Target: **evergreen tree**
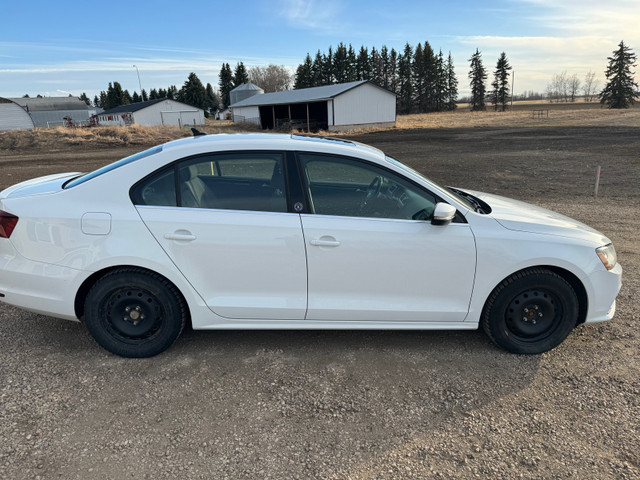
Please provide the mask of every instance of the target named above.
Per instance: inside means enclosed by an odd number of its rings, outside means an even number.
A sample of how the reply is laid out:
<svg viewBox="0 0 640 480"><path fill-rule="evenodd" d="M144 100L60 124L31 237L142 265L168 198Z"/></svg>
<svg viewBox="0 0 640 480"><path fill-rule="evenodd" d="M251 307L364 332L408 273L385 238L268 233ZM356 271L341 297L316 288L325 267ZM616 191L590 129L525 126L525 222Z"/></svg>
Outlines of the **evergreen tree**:
<svg viewBox="0 0 640 480"><path fill-rule="evenodd" d="M141 94L142 101L145 102L149 100L148 95L145 89L142 89Z"/></svg>
<svg viewBox="0 0 640 480"><path fill-rule="evenodd" d="M357 60L356 58L355 51L350 43L347 52L347 60L346 81L349 82L357 80L356 68L356 64Z"/></svg>
<svg viewBox="0 0 640 480"><path fill-rule="evenodd" d="M637 58L630 48L621 41L618 49L613 52L613 56L608 58L609 64L605 73L607 82L604 88L600 94L600 103L608 105L609 108L627 108L635 103L635 96L639 94L638 89L638 85L634 80L634 72L630 69L635 66Z"/></svg>
<svg viewBox="0 0 640 480"><path fill-rule="evenodd" d="M325 85L324 80L324 76L326 57L318 50L312 64L311 69L311 86L320 86Z"/></svg>
<svg viewBox="0 0 640 480"><path fill-rule="evenodd" d="M107 110L123 105L131 103L129 98L128 100L119 82L108 83L108 87L102 107Z"/></svg>
<svg viewBox="0 0 640 480"><path fill-rule="evenodd" d="M105 110L107 109L108 101L107 95L105 91L101 91L100 94L100 98L97 106Z"/></svg>
<svg viewBox="0 0 640 480"><path fill-rule="evenodd" d="M476 51L469 60L471 62L469 74L471 91L471 97L470 106L472 111L482 111L486 110L485 97L486 92L485 81L487 78L487 74L482 62L481 54L477 48Z"/></svg>
<svg viewBox="0 0 640 480"><path fill-rule="evenodd" d="M228 107L230 103L230 99L229 92L234 88L233 79L233 75L230 67L228 63L223 63L219 75L219 88L221 100L223 108Z"/></svg>
<svg viewBox="0 0 640 480"><path fill-rule="evenodd" d="M388 67L388 74L389 84L388 89L395 93L399 93L398 88L398 55L394 48L392 48L389 54Z"/></svg>
<svg viewBox="0 0 640 480"><path fill-rule="evenodd" d="M382 82L381 86L382 86L386 89L390 90L390 81L389 72L390 68L389 61L389 53L386 45L383 45L380 52L380 56L382 65Z"/></svg>
<svg viewBox="0 0 640 480"><path fill-rule="evenodd" d="M334 67L334 56L332 46L329 46L328 53L325 57L323 54L324 65L323 74L323 85L329 85L335 83L336 79Z"/></svg>
<svg viewBox="0 0 640 480"><path fill-rule="evenodd" d="M90 106L91 104L91 102L87 95L83 92L79 97L79 99L83 101L86 105Z"/></svg>
<svg viewBox="0 0 640 480"><path fill-rule="evenodd" d="M239 62L236 66L234 71L233 82L234 88L249 82L248 73L245 66L244 66L243 62Z"/></svg>
<svg viewBox="0 0 640 480"><path fill-rule="evenodd" d="M413 56L413 50L410 44L406 43L403 53L398 57L398 67L399 95L399 110L403 113L411 113L413 105L413 90L411 74L411 67Z"/></svg>
<svg viewBox="0 0 640 480"><path fill-rule="evenodd" d="M295 75L294 89L308 88L316 85L314 83L314 74L313 69L314 65L308 52L306 56L304 62L298 66Z"/></svg>
<svg viewBox="0 0 640 480"><path fill-rule="evenodd" d="M367 47L361 46L358 56L356 60L356 80L370 80L372 76L372 71L370 59Z"/></svg>
<svg viewBox="0 0 640 480"><path fill-rule="evenodd" d="M183 86L178 93L178 100L184 103L205 110L207 109L206 92L205 88L200 80L195 73L191 72L183 85Z"/></svg>
<svg viewBox="0 0 640 480"><path fill-rule="evenodd" d="M421 43L418 43L415 49L412 65L412 73L415 101L418 112L426 112L426 95L425 86L426 74L423 51Z"/></svg>
<svg viewBox="0 0 640 480"><path fill-rule="evenodd" d="M93 101L93 106L95 107L99 107L100 101L98 96L96 95L95 94Z"/></svg>
<svg viewBox="0 0 640 480"><path fill-rule="evenodd" d="M149 99L152 100L159 99L158 91L154 88L152 88L149 93Z"/></svg>
<svg viewBox="0 0 640 480"><path fill-rule="evenodd" d="M175 85L171 85L173 86L168 87L166 97L168 99L175 100L177 96L178 92L177 88Z"/></svg>
<svg viewBox="0 0 640 480"><path fill-rule="evenodd" d="M371 69L371 79L376 85L380 86L384 86L383 61L381 55L374 46L371 51L371 57L370 61Z"/></svg>
<svg viewBox="0 0 640 480"><path fill-rule="evenodd" d="M493 89L491 95L491 100L494 106L495 111L499 110L504 111L507 109L507 104L509 97L510 90L509 87L509 72L512 68L509 64L505 52L502 52L497 62L496 69L494 72L494 80L492 84Z"/></svg>
<svg viewBox="0 0 640 480"><path fill-rule="evenodd" d="M438 111L438 101L439 95L437 83L438 69L437 62L437 58L433 50L428 41L425 41L423 48L424 80L425 100L422 112L429 112Z"/></svg>
<svg viewBox="0 0 640 480"><path fill-rule="evenodd" d="M212 86L210 83L207 83L205 91L206 103L207 109L210 111L216 111L219 107L219 99Z"/></svg>
<svg viewBox="0 0 640 480"><path fill-rule="evenodd" d="M132 98L130 94L126 88L123 93L124 104L131 104L132 102Z"/></svg>
<svg viewBox="0 0 640 480"><path fill-rule="evenodd" d="M446 107L448 95L447 84L447 75L444 58L441 49L435 59L435 93L435 110L439 112L444 111Z"/></svg>
<svg viewBox="0 0 640 480"><path fill-rule="evenodd" d="M333 56L333 74L335 79L335 83L344 83L348 81L349 75L349 63L348 52L346 46L341 42L337 47L334 55Z"/></svg>
<svg viewBox="0 0 640 480"><path fill-rule="evenodd" d="M445 67L447 78L446 80L447 84L447 94L445 110L454 111L457 107L458 87L458 82L457 78L455 74L453 60L451 53L449 52L448 58Z"/></svg>
<svg viewBox="0 0 640 480"><path fill-rule="evenodd" d="M141 99L137 92L135 90L132 96L132 103L137 103L141 101Z"/></svg>
<svg viewBox="0 0 640 480"><path fill-rule="evenodd" d="M163 89L164 88L159 88L158 91L158 98L167 98L167 90Z"/></svg>

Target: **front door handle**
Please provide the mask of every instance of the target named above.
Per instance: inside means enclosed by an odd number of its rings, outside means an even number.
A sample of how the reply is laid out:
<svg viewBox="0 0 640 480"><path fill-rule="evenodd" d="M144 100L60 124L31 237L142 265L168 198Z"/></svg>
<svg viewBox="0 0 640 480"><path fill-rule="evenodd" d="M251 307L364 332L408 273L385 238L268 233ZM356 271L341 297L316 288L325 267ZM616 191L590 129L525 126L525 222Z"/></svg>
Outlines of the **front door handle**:
<svg viewBox="0 0 640 480"><path fill-rule="evenodd" d="M168 240L183 241L194 241L197 237L190 232L185 230L179 230L173 233L164 234L164 238Z"/></svg>
<svg viewBox="0 0 640 480"><path fill-rule="evenodd" d="M340 242L335 239L334 237L328 236L323 236L322 238L310 240L310 244L313 246L326 247L336 247L340 245Z"/></svg>

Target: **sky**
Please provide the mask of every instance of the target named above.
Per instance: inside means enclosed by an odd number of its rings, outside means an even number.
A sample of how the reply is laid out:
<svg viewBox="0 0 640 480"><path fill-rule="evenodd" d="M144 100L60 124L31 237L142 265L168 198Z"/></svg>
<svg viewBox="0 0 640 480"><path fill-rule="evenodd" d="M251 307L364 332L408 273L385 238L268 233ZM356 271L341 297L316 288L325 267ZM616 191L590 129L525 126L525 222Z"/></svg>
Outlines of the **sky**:
<svg viewBox="0 0 640 480"><path fill-rule="evenodd" d="M61 1L29 0L14 2L3 0L2 5L2 27L0 31L0 97L79 95L84 92L91 98L116 80L132 94L141 89L166 88L170 85L182 86L191 72L195 72L203 83L217 87L219 70L224 61L233 67L240 61L248 68L271 64L284 65L294 71L308 53L324 52L341 42L358 50L361 46L402 50L407 42L413 46L428 41L433 49L453 56L461 96L468 94L469 59L476 49L480 50L485 68L492 73L501 52L505 52L514 72L514 93L519 94L530 90L543 92L554 74L565 72L583 79L589 71L594 71L602 89L608 57L622 40L640 55L640 0L503 0L493 1L471 0L351 0L301 0L237 1L201 0L191 3L160 0Z"/></svg>

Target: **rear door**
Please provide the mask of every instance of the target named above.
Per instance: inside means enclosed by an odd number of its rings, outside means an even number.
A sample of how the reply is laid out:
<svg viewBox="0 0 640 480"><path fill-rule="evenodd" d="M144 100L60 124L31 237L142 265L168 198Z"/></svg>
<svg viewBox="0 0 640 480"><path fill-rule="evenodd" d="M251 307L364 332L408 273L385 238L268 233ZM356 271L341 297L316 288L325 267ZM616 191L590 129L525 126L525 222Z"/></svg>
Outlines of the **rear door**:
<svg viewBox="0 0 640 480"><path fill-rule="evenodd" d="M288 213L283 154L271 152L231 153L201 156L182 161L152 176L133 189L133 197L141 217L158 242L215 314L225 317L237 319L303 319L306 311L306 257L299 214Z"/></svg>

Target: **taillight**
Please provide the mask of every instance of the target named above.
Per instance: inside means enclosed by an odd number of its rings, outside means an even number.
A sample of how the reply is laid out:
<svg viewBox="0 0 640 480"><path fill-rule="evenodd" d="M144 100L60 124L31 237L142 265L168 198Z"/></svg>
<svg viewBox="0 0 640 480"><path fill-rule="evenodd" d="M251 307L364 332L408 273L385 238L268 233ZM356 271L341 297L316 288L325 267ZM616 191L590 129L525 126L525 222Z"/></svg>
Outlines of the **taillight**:
<svg viewBox="0 0 640 480"><path fill-rule="evenodd" d="M0 238L9 238L11 235L18 221L18 217L9 213L0 210Z"/></svg>

